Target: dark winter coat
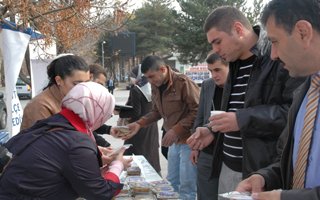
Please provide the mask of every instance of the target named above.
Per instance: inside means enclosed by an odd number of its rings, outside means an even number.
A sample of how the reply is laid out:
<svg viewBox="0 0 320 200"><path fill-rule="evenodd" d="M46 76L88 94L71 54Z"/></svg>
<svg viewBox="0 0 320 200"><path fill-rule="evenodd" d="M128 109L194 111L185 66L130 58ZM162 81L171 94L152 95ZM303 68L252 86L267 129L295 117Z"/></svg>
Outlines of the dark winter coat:
<svg viewBox="0 0 320 200"><path fill-rule="evenodd" d="M279 137L285 127L287 120L287 114L292 102L293 91L305 80L290 78L287 70L283 68L282 62L271 60L270 56L271 48L270 44L260 31L259 27L253 28L259 37L258 43L250 50L256 57L252 69L246 92L244 104L244 108L236 111L237 122L239 126L242 139L243 154L242 167L243 178L246 178L250 173L267 166L274 161L277 155L276 146ZM224 91L222 101L222 110L228 111L228 104L232 88L236 79L239 68L239 60L229 63L229 75L226 83L224 87ZM213 173L214 177L219 175L222 161L223 134L217 134L214 152L214 158L213 164L214 166Z"/></svg>
<svg viewBox="0 0 320 200"><path fill-rule="evenodd" d="M77 131L62 115L56 114L44 120L39 121L29 129L26 129L12 139L5 145L14 156L2 175L0 181L0 199L3 200L15 199L20 200L39 200L43 199L50 200L69 200L78 198L80 196L90 200L99 199L111 199L117 189L121 189L121 184L115 183L111 181L106 181L101 175L99 161L100 156L97 151L97 147L93 140L87 135Z"/></svg>

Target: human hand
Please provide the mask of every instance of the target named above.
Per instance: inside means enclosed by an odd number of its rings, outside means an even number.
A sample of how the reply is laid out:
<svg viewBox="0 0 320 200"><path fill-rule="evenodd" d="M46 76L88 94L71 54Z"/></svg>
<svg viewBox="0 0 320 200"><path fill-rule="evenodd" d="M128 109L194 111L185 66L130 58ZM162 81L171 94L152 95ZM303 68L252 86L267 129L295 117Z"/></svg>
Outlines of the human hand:
<svg viewBox="0 0 320 200"><path fill-rule="evenodd" d="M272 191L266 192L254 193L252 194L252 198L256 200L280 200L281 198L281 190L274 190Z"/></svg>
<svg viewBox="0 0 320 200"><path fill-rule="evenodd" d="M262 192L265 185L265 181L264 177L258 174L255 174L244 180L239 183L236 189L236 191L240 192L244 192L257 193Z"/></svg>
<svg viewBox="0 0 320 200"><path fill-rule="evenodd" d="M119 130L114 128L115 127L111 127L110 131L110 135L116 138L118 138L119 132Z"/></svg>
<svg viewBox="0 0 320 200"><path fill-rule="evenodd" d="M131 123L127 125L126 125L129 129L128 135L127 133L125 136L121 137L123 140L127 140L131 138L139 131L141 126L139 126L141 125L135 122L134 122L132 123Z"/></svg>
<svg viewBox="0 0 320 200"><path fill-rule="evenodd" d="M199 152L198 150L192 150L190 155L190 159L193 165L196 165L198 160Z"/></svg>
<svg viewBox="0 0 320 200"><path fill-rule="evenodd" d="M167 147L171 146L173 143L177 142L178 138L174 131L171 128L169 131L168 130L162 140L162 146Z"/></svg>
<svg viewBox="0 0 320 200"><path fill-rule="evenodd" d="M187 143L192 150L201 150L206 147L214 140L214 136L207 127L197 127L195 133L194 133L187 139Z"/></svg>
<svg viewBox="0 0 320 200"><path fill-rule="evenodd" d="M120 111L118 110L114 110L113 113L115 115L119 115Z"/></svg>
<svg viewBox="0 0 320 200"><path fill-rule="evenodd" d="M124 169L126 169L131 166L131 161L132 163L133 159L132 157L128 158L124 158L123 155L126 149L125 147L122 147L120 152L117 155L115 159L115 160L119 160L121 163L122 161L122 163L124 167Z"/></svg>
<svg viewBox="0 0 320 200"><path fill-rule="evenodd" d="M113 149L110 147L104 147L98 146L99 149L102 155L101 156L103 167L104 165L108 165L115 159L115 155L112 155Z"/></svg>
<svg viewBox="0 0 320 200"><path fill-rule="evenodd" d="M122 138L127 135L128 135L130 131L129 128L130 127L124 126L113 126L110 131L110 134L114 137L123 139Z"/></svg>
<svg viewBox="0 0 320 200"><path fill-rule="evenodd" d="M225 133L230 132L239 131L240 129L237 121L236 114L235 112L226 112L224 113L218 114L210 117L209 119L210 123L209 123L208 127L211 127L212 131L217 132Z"/></svg>
<svg viewBox="0 0 320 200"><path fill-rule="evenodd" d="M113 148L111 147L106 147L98 146L99 149L102 154L107 155L112 153L113 152Z"/></svg>

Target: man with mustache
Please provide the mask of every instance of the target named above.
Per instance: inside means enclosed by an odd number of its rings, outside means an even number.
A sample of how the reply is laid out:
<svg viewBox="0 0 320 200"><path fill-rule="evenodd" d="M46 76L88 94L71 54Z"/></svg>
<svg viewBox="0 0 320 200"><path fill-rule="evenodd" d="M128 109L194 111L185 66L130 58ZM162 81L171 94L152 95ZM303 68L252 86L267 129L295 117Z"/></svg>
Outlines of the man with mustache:
<svg viewBox="0 0 320 200"><path fill-rule="evenodd" d="M275 60L280 59L285 63L285 68L289 70L290 76L297 77L308 76L307 80L296 90L291 108L289 113L287 126L284 130L280 138L278 145L278 156L276 160L272 165L260 170L239 184L237 191L248 191L253 193L252 198L262 200L296 200L301 199L316 200L320 200L320 175L319 171L320 157L320 146L318 145L320 134L319 108L320 78L320 13L320 0L272 0L264 9L261 22L266 28L268 36L272 44L271 58ZM265 190L271 192L260 192Z"/></svg>

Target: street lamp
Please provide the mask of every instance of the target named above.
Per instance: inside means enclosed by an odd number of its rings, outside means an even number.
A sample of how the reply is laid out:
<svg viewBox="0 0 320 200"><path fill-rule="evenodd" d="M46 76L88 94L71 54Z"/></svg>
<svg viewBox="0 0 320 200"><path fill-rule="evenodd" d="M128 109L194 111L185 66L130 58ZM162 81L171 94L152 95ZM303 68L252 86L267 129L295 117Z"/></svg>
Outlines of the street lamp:
<svg viewBox="0 0 320 200"><path fill-rule="evenodd" d="M102 62L102 66L104 69L104 45L106 42L107 41L102 41L101 46Z"/></svg>

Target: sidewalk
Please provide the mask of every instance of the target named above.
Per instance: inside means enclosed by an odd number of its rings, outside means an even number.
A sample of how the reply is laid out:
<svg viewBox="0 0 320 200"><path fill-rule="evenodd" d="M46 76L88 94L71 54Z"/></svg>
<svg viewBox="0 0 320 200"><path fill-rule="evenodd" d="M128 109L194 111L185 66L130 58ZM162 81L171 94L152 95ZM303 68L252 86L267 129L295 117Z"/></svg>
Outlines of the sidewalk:
<svg viewBox="0 0 320 200"><path fill-rule="evenodd" d="M127 90L127 86L130 84L127 82L118 82L116 85L115 90Z"/></svg>

